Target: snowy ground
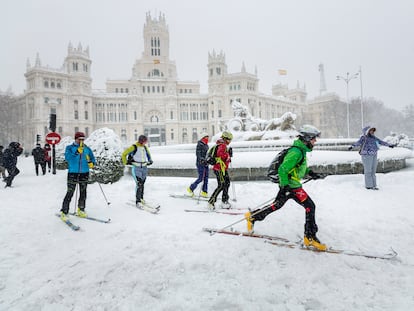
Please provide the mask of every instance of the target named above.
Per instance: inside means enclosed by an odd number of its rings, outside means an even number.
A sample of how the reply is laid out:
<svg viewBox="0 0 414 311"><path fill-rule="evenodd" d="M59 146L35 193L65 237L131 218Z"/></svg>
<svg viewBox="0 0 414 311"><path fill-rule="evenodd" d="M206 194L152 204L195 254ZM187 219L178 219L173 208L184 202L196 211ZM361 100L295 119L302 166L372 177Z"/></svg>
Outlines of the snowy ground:
<svg viewBox="0 0 414 311"><path fill-rule="evenodd" d="M56 175L35 176L32 158L20 158L18 166L23 173L15 178L14 187L0 190L0 310L266 310L414 310L414 211L412 202L414 185L414 159L408 160L409 167L401 171L377 175L380 191L369 191L364 188L362 175L330 176L325 179L306 183L305 188L317 204L317 219L320 239L332 247L386 252L391 245L399 254L396 260L379 260L341 255L308 252L271 246L258 239L208 234L201 231L202 227L223 227L243 217L208 213L185 213L186 208L205 208L206 203L170 198L168 193L182 193L193 179L151 177L146 181L146 200L161 202L162 208L159 215L152 215L125 204L135 196L132 177L127 175L114 185L102 185L106 195L112 203L108 207L97 183L88 187L87 211L92 216L113 219L109 225L76 218L72 219L83 228L80 232L73 232L54 215L59 210L66 188L66 171L58 171ZM281 236L294 240L303 233L304 210L290 201L283 209L268 216L265 221L256 224L256 232ZM271 182L238 182L235 186L238 207L252 207L273 197L277 190ZM233 226L239 230L245 230L245 222ZM215 180L210 180L210 192L215 186Z"/></svg>

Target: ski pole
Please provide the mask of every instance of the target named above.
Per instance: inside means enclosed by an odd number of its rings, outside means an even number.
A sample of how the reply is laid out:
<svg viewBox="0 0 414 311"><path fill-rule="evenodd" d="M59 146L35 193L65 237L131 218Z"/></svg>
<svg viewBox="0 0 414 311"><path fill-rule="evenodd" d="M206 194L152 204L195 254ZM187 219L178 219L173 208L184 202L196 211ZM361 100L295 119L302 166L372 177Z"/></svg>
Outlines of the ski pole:
<svg viewBox="0 0 414 311"><path fill-rule="evenodd" d="M97 181L98 184L102 193L107 204L108 205L112 204L111 203L110 200L109 202L106 196L100 183Z"/></svg>
<svg viewBox="0 0 414 311"><path fill-rule="evenodd" d="M274 199L271 199L254 207L254 209L258 209L257 211L250 215L251 216L253 216L257 214L263 210L263 208L267 207L267 205L271 203ZM240 219L237 221L219 229L218 231L221 231L233 226L234 225L246 220L245 216L244 218ZM216 231L210 233L211 236L218 232Z"/></svg>
<svg viewBox="0 0 414 311"><path fill-rule="evenodd" d="M232 191L233 197L232 201L237 202L235 187L235 185L233 181L232 175L228 175L231 177L230 180L232 188ZM233 171L232 163L230 161L230 169Z"/></svg>

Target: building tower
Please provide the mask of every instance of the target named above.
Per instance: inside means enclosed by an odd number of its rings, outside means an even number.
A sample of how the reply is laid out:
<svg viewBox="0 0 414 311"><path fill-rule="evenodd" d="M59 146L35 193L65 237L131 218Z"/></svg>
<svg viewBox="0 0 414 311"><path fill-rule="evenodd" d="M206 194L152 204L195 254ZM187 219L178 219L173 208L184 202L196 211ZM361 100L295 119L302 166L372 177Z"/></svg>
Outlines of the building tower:
<svg viewBox="0 0 414 311"><path fill-rule="evenodd" d="M220 120L223 116L223 112L225 109L225 90L226 85L225 83L227 75L227 67L225 59L225 55L222 51L217 55L214 49L213 52L208 54L208 91L209 95L208 104L210 115L210 129L211 133L215 133L220 131Z"/></svg>
<svg viewBox="0 0 414 311"><path fill-rule="evenodd" d="M68 52L63 65L67 75L67 97L63 107L63 111L57 114L57 123L61 125L64 130L64 134L72 136L75 131L83 131L88 136L94 129L92 98L92 89L91 66L92 62L89 56L89 46L84 50L80 42L77 48L74 48L70 42L68 45ZM61 120L62 115L67 117Z"/></svg>

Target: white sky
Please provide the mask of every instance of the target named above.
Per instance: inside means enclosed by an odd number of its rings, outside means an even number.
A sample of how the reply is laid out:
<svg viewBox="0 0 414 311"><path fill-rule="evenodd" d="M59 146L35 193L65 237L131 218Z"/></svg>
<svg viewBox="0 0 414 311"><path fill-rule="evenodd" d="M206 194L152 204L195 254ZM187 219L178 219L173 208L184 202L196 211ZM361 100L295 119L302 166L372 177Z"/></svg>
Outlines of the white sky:
<svg viewBox="0 0 414 311"><path fill-rule="evenodd" d="M412 83L414 44L413 36L414 22L414 2L407 0L353 0L341 1L319 0L290 0L232 1L216 0L203 1L187 0L118 0L80 1L25 0L13 1L2 0L0 26L0 89L4 91L11 85L15 93L21 93L25 87L26 58L34 65L36 53L40 52L41 64L60 69L66 55L69 41L76 47L80 41L83 47L89 46L92 65L93 88L104 89L106 79L129 79L134 61L140 57L143 50L143 28L147 11L154 17L161 12L165 15L170 32L170 58L176 61L179 80L199 80L203 93L207 93L207 70L208 52L224 50L229 73L240 72L243 60L249 73L253 73L257 65L260 91L270 95L272 85L281 81L294 88L298 80L302 87L305 82L309 99L319 94L320 83L318 68L319 62L324 64L328 91L337 92L342 98L346 99L346 85L344 81L336 81L336 75L346 76L346 72L356 73L362 65L364 97L374 97L383 101L387 107L399 109L414 102ZM356 79L349 83L349 97L360 96L360 80ZM288 76L278 76L278 69L287 69Z"/></svg>

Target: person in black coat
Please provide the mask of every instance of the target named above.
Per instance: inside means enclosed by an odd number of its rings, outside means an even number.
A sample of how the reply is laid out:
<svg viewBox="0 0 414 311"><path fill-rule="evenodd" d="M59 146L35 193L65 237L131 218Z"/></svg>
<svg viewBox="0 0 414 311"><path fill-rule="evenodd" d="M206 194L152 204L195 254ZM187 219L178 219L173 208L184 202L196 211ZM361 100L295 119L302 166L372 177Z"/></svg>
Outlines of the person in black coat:
<svg viewBox="0 0 414 311"><path fill-rule="evenodd" d="M206 132L201 134L201 139L198 141L196 149L196 165L198 174L198 178L187 188L187 190L190 196L194 196L194 191L196 187L197 187L199 183L203 182L202 189L199 195L206 198L208 197L208 186L209 170L208 163L204 162L209 148L208 144L209 136Z"/></svg>
<svg viewBox="0 0 414 311"><path fill-rule="evenodd" d="M18 175L20 171L17 167L17 157L21 155L23 151L23 149L19 142L11 142L8 148L4 151L3 156L3 164L6 169L8 172L8 177L6 177L6 186L4 187L11 187L14 177Z"/></svg>
<svg viewBox="0 0 414 311"><path fill-rule="evenodd" d="M37 177L39 174L39 166L41 167L43 175L45 175L46 171L45 153L44 149L42 149L40 144L37 144L35 148L32 151L32 155L34 159L35 169L35 170Z"/></svg>

